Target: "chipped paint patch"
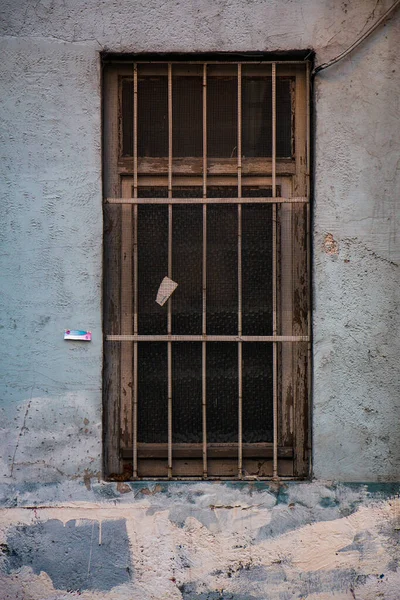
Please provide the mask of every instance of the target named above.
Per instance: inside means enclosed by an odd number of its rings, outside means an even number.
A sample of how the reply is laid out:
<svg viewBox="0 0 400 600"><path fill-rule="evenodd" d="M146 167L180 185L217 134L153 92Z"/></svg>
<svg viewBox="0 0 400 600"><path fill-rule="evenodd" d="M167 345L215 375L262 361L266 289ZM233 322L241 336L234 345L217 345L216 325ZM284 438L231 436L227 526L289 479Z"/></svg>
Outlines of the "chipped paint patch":
<svg viewBox="0 0 400 600"><path fill-rule="evenodd" d="M331 255L338 255L339 251L339 247L337 241L336 241L331 233L329 233L325 235L325 236L323 244L323 249L326 254Z"/></svg>
<svg viewBox="0 0 400 600"><path fill-rule="evenodd" d="M125 520L104 521L81 519L68 520L65 524L55 518L44 521L39 520L31 524L16 525L8 530L6 541L3 546L5 550L5 569L7 573L12 573L24 567L30 567L34 574L47 573L56 589L75 591L90 589L107 591L130 580L132 571L129 543L126 530Z"/></svg>

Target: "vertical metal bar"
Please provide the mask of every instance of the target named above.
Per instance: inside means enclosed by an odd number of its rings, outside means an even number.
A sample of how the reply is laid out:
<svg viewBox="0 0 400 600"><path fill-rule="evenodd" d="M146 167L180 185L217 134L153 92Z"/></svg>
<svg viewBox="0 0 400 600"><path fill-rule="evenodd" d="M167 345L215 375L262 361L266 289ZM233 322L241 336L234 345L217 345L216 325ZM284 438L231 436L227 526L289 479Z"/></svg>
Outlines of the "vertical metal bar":
<svg viewBox="0 0 400 600"><path fill-rule="evenodd" d="M238 478L241 479L243 474L243 402L242 369L242 341L238 342ZM238 126L237 133L238 137L237 144L237 165L238 179L237 183L238 191L238 198L242 198L242 66L239 62L238 67L238 96L237 100L238 104ZM238 205L238 299L238 335L242 336L242 207L240 203Z"/></svg>
<svg viewBox="0 0 400 600"><path fill-rule="evenodd" d="M168 478L172 478L172 343L168 341ZM173 193L172 189L172 113L172 65L170 62L168 65L168 198L172 198ZM168 204L168 277L172 279L172 204ZM168 313L167 330L168 334L172 334L172 298L168 299Z"/></svg>
<svg viewBox="0 0 400 600"><path fill-rule="evenodd" d="M310 160L310 155L311 151L310 144L310 64L311 63L307 62L306 67L306 162L307 160L306 169L306 179L307 177L306 194L309 201L310 199L310 167L311 169Z"/></svg>
<svg viewBox="0 0 400 600"><path fill-rule="evenodd" d="M206 375L206 343L204 340L202 343L202 425L203 429L202 433L203 439L203 477L207 478L208 473L207 450L207 414L206 391L207 386ZM203 203L203 253L202 260L203 264L202 273L202 334L206 336L207 328L206 318L207 284L207 205ZM207 66L205 63L203 66L203 198L207 198Z"/></svg>
<svg viewBox="0 0 400 600"><path fill-rule="evenodd" d="M277 363L277 356L278 350L276 342L273 342L273 479L278 478L278 393L277 384L278 380ZM272 229L273 271L272 276L273 292L273 335L277 336L277 230L277 206L274 202L273 207ZM276 199L276 65L274 62L272 65L272 196Z"/></svg>
<svg viewBox="0 0 400 600"><path fill-rule="evenodd" d="M138 375L137 371L138 367L138 344L134 341L133 368L133 477L135 480L138 476L137 449L138 427ZM134 67L134 78L133 83L134 87L133 112L133 197L138 198L138 160L137 151L138 147L137 138L138 126L137 128L138 80L137 65L135 62ZM134 280L133 293L133 307L134 319L133 324L134 334L138 335L138 241L137 236L138 206L134 204L133 259Z"/></svg>

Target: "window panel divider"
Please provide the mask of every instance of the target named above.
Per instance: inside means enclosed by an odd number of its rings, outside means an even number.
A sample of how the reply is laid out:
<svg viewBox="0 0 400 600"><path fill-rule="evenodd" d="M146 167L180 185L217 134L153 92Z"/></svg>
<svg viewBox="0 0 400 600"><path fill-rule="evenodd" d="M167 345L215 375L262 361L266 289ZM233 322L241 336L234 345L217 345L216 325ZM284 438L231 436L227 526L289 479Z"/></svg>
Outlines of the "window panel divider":
<svg viewBox="0 0 400 600"><path fill-rule="evenodd" d="M161 335L126 335L110 334L106 336L106 341L121 342L137 341L138 342L201 342L205 341L210 342L230 342L234 343L245 342L263 342L267 343L294 342L309 342L309 336L292 336L286 335L268 336L224 335L175 335L171 334Z"/></svg>
<svg viewBox="0 0 400 600"><path fill-rule="evenodd" d="M205 197L201 198L155 198L114 198L110 197L105 199L105 204L166 204L170 205L177 204L183 204L187 205L196 204L266 204L302 203L305 204L310 202L306 196L300 196L298 197L255 197L209 198Z"/></svg>

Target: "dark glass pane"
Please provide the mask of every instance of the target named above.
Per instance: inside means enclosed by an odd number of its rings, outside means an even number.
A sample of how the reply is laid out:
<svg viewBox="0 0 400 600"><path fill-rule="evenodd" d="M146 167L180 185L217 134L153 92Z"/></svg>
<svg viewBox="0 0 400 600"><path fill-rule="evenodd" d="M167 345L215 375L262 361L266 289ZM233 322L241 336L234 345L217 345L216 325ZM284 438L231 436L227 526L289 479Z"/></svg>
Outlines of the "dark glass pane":
<svg viewBox="0 0 400 600"><path fill-rule="evenodd" d="M209 77L207 81L207 152L209 158L228 158L237 156L237 77Z"/></svg>
<svg viewBox="0 0 400 600"><path fill-rule="evenodd" d="M229 335L237 335L238 323L237 313L238 309L238 278L237 273L238 255L237 251L238 235L238 222L237 218L238 210L237 206L231 205L208 205L207 210L207 334L212 335L222 334Z"/></svg>
<svg viewBox="0 0 400 600"><path fill-rule="evenodd" d="M242 152L244 157L268 157L272 155L272 77L250 77L244 76L242 80ZM276 81L276 119L277 123L276 146L276 157L292 157L292 116L291 79L278 77Z"/></svg>
<svg viewBox="0 0 400 600"><path fill-rule="evenodd" d="M106 333L116 335L121 334L121 233L122 205L105 204L103 208L104 220L104 273L103 286L104 328Z"/></svg>
<svg viewBox="0 0 400 600"><path fill-rule="evenodd" d="M177 334L201 334L202 330L202 257L203 237L202 220L202 205L174 205L173 210L172 226L173 254L172 279L178 283L178 287L172 296L172 333ZM176 190L175 196L187 197L183 190Z"/></svg>
<svg viewBox="0 0 400 600"><path fill-rule="evenodd" d="M209 76L207 82L207 153L209 158L232 158L237 156L237 76ZM272 80L270 76L248 76L244 74L242 78L242 154L244 158L259 157L268 157L272 155ZM138 79L138 156L143 157L168 157L168 81L167 74L142 77ZM197 76L181 76L173 78L173 153L174 157L202 156L202 78ZM292 157L294 152L292 137L293 126L292 95L293 78L278 76L276 81L277 157ZM122 82L122 156L133 156L133 79L124 78Z"/></svg>
<svg viewBox="0 0 400 600"><path fill-rule="evenodd" d="M168 187L156 186L153 187L148 186L144 187L138 187L138 198L168 198ZM132 189L132 195L133 193L133 187Z"/></svg>
<svg viewBox="0 0 400 600"><path fill-rule="evenodd" d="M167 343L150 342L152 343L138 343L138 442L153 443L168 443L168 400Z"/></svg>
<svg viewBox="0 0 400 600"><path fill-rule="evenodd" d="M202 440L202 347L200 343L174 343L172 347L173 383L173 442L180 443L200 443Z"/></svg>
<svg viewBox="0 0 400 600"><path fill-rule="evenodd" d="M265 442L272 442L273 438L273 386L272 361L273 345L269 343L245 343L242 346L243 354L243 441L248 443Z"/></svg>
<svg viewBox="0 0 400 600"><path fill-rule="evenodd" d="M188 76L179 76L173 78L172 91L173 89L173 157L195 157L202 156L203 152L202 141L202 116L203 112L202 105L202 80L200 77Z"/></svg>
<svg viewBox="0 0 400 600"><path fill-rule="evenodd" d="M139 77L138 84L138 157L163 157L168 156L168 89L167 76L149 76L147 77Z"/></svg>
<svg viewBox="0 0 400 600"><path fill-rule="evenodd" d="M211 443L233 443L238 441L238 356L236 343L222 343L207 343L207 440Z"/></svg>
<svg viewBox="0 0 400 600"><path fill-rule="evenodd" d="M122 82L122 153L123 156L133 156L133 81L130 79L123 79Z"/></svg>
<svg viewBox="0 0 400 600"><path fill-rule="evenodd" d="M161 282L168 272L168 207L161 205L138 205L138 212L138 330L139 334L167 334L167 305L159 306L156 302L157 292Z"/></svg>
<svg viewBox="0 0 400 600"><path fill-rule="evenodd" d="M293 79L277 77L276 86L276 114L277 122L276 145L276 149L277 157L292 157L294 154L293 137L294 129L292 105L292 93Z"/></svg>
<svg viewBox="0 0 400 600"><path fill-rule="evenodd" d="M272 205L268 204L261 205L251 204L242 206L242 305L243 313L242 322L244 335L272 335ZM251 190L244 190L244 195L257 196L256 191ZM270 196L270 190L263 190L263 196Z"/></svg>

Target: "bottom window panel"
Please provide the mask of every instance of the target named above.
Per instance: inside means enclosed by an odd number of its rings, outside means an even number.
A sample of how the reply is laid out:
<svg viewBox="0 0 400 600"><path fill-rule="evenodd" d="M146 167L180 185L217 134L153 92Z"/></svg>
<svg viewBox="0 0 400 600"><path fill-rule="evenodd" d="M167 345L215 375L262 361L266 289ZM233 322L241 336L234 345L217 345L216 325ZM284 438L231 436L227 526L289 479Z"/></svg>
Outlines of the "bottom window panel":
<svg viewBox="0 0 400 600"><path fill-rule="evenodd" d="M234 342L208 342L204 344L197 342L170 342L171 363L168 369L168 342L137 342L137 369L135 378L135 343L127 341L105 343L105 435L117 458L114 463L105 455L111 478L128 480L134 477L134 455L137 462L137 478L168 478L269 478L273 476L274 439L273 434L273 376L274 344L267 342L242 342L242 409L240 418L238 344ZM277 361L277 439L278 477L306 477L308 465L308 441L307 436L308 406L307 402L309 346L307 342L277 342L275 357ZM168 403L168 380L171 376L172 403ZM242 446L238 445L240 424L242 423ZM134 380L137 380L137 403L135 408ZM172 456L172 463L168 466L168 455ZM133 445L134 438L137 443L135 451ZM206 368L202 365L205 356ZM110 436L114 428L116 435Z"/></svg>

